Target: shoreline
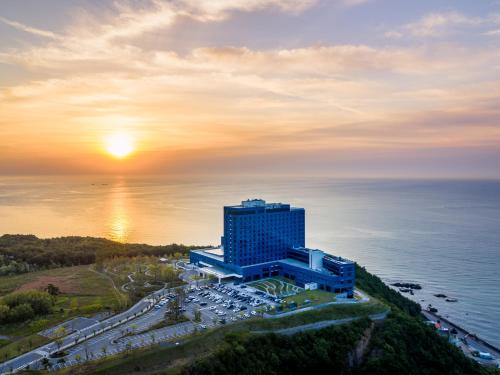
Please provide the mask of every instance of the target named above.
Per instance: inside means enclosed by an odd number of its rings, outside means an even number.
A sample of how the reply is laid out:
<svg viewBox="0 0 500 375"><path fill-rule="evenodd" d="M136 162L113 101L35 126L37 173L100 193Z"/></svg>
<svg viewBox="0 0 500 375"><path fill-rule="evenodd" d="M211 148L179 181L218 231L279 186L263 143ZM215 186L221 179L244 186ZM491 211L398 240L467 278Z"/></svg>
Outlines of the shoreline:
<svg viewBox="0 0 500 375"><path fill-rule="evenodd" d="M484 365L496 365L500 364L500 349L474 334L472 333L446 318L438 314L422 309L421 314L429 321L435 321L439 320L445 328L452 328L456 329L458 333L456 336L460 340L457 346L463 351L465 355L470 357ZM470 348L472 348L481 352L490 352L493 356L493 360L487 360L472 356Z"/></svg>

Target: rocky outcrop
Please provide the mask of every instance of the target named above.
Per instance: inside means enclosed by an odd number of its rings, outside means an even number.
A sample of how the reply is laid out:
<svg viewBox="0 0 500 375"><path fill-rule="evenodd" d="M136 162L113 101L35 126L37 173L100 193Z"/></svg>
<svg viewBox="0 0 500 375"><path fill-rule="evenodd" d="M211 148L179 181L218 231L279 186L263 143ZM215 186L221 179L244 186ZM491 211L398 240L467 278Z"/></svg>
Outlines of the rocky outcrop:
<svg viewBox="0 0 500 375"><path fill-rule="evenodd" d="M348 355L347 361L347 365L348 369L354 368L359 366L364 360L364 358L368 350L369 345L375 325L373 321L369 328L364 331L362 336L353 349Z"/></svg>

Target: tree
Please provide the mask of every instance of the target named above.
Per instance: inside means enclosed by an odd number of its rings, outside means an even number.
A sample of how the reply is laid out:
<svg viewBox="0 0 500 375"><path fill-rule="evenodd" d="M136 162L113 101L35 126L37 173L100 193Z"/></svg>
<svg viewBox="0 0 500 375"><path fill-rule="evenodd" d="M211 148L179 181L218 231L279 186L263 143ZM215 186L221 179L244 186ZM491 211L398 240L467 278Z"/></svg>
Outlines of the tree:
<svg viewBox="0 0 500 375"><path fill-rule="evenodd" d="M75 360L79 363L81 360L81 355L80 354L76 354L75 356Z"/></svg>
<svg viewBox="0 0 500 375"><path fill-rule="evenodd" d="M107 348L105 345L101 347L101 351L104 355L105 357L107 353Z"/></svg>
<svg viewBox="0 0 500 375"><path fill-rule="evenodd" d="M53 284L51 283L49 283L45 289L51 296L57 296L60 292L59 288Z"/></svg>
<svg viewBox="0 0 500 375"><path fill-rule="evenodd" d="M10 318L10 310L9 306L2 304L0 304L0 323L2 323L3 324L8 322Z"/></svg>
<svg viewBox="0 0 500 375"><path fill-rule="evenodd" d="M48 369L46 368L50 367L50 363L48 359L44 357L41 362L45 369Z"/></svg>
<svg viewBox="0 0 500 375"><path fill-rule="evenodd" d="M90 359L89 358L89 350L87 342L86 344L85 342L84 347L86 360Z"/></svg>
<svg viewBox="0 0 500 375"><path fill-rule="evenodd" d="M201 312L197 307L194 311L194 321L199 322L201 321Z"/></svg>
<svg viewBox="0 0 500 375"><path fill-rule="evenodd" d="M60 338L58 338L55 342L57 346L57 347L59 351L63 343L63 340Z"/></svg>
<svg viewBox="0 0 500 375"><path fill-rule="evenodd" d="M174 299L177 299L180 307L181 305L181 308L184 304L185 299L186 297L186 293L183 287L179 287L178 289L177 287L175 294L176 294L176 298Z"/></svg>
<svg viewBox="0 0 500 375"><path fill-rule="evenodd" d="M77 298L72 298L70 304L70 306L71 310L76 311L80 310L79 309L79 302Z"/></svg>
<svg viewBox="0 0 500 375"><path fill-rule="evenodd" d="M35 316L35 313L32 307L27 303L23 303L23 304L18 305L13 308L10 309L10 320L13 322L22 322L31 319Z"/></svg>
<svg viewBox="0 0 500 375"><path fill-rule="evenodd" d="M65 326L59 326L54 332L57 337L62 337L66 335L67 334L67 330Z"/></svg>
<svg viewBox="0 0 500 375"><path fill-rule="evenodd" d="M171 321L175 322L179 320L180 314L180 307L181 309L179 302L177 298L175 298L171 300L170 299L167 305L167 309L165 313L165 318L167 321Z"/></svg>

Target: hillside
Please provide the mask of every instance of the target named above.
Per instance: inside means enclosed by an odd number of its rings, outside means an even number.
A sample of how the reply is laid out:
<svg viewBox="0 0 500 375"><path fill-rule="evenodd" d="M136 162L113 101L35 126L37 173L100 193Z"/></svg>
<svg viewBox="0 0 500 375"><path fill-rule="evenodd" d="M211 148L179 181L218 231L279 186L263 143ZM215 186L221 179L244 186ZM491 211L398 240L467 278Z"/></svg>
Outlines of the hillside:
<svg viewBox="0 0 500 375"><path fill-rule="evenodd" d="M0 276L9 275L53 268L92 264L114 256L137 256L141 255L170 256L186 254L191 249L197 247L173 244L162 246L155 246L143 244L129 244L121 243L102 238L73 236L45 239L41 239L33 235L17 235L5 234L0 237Z"/></svg>
<svg viewBox="0 0 500 375"><path fill-rule="evenodd" d="M364 269L359 267L358 289L370 290L370 294L385 305L365 306L365 312L358 311L358 316L363 317L367 314L390 306L391 312L383 322L372 323L366 318L347 324L284 336L273 333L254 333L299 325L313 321L323 321L344 316L342 310L349 306L339 306L321 309L271 321L256 320L229 325L198 334L177 346L166 344L136 351L69 369L63 373L120 374L174 374L193 375L216 374L284 374L325 373L326 368L329 374L372 375L398 374L455 375L484 375L497 373L495 369L487 369L468 359L459 350L448 343L446 339L437 335L434 329L424 324L419 313L419 305L407 299L384 284L381 280Z"/></svg>

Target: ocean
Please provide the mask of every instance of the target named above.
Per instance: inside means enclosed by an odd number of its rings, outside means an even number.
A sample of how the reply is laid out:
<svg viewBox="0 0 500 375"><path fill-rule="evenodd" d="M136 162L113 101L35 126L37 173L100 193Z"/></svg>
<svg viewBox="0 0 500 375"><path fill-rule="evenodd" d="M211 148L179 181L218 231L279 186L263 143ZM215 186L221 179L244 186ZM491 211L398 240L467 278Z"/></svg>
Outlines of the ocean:
<svg viewBox="0 0 500 375"><path fill-rule="evenodd" d="M164 177L45 177L0 177L0 233L34 234L40 237L83 235L104 237L120 241L156 244L178 243L204 245L219 245L222 231L222 206L238 203L246 198L262 198L268 201L284 202L306 208L306 245L354 260L389 283L400 281L420 283L424 288L410 297L425 306L430 303L451 320L500 348L500 181L458 180L396 180L264 177L260 178L221 177L210 179L175 179ZM452 304L432 295L442 293L459 301Z"/></svg>

